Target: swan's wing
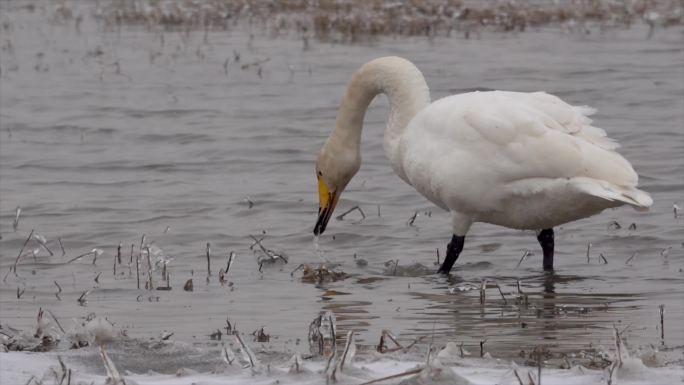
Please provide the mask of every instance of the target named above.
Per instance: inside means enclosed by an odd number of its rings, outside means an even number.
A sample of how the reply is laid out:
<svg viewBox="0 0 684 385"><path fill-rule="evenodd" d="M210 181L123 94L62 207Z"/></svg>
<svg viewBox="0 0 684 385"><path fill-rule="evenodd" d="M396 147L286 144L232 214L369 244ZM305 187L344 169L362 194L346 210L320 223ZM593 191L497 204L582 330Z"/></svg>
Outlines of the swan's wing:
<svg viewBox="0 0 684 385"><path fill-rule="evenodd" d="M556 96L543 92L527 93L505 92L500 92L501 96L508 99L514 99L522 101L529 106L541 112L549 118L544 120L550 129L558 130L577 137L608 150L613 150L619 148L619 144L614 140L608 137L606 133L603 129L593 126L593 120L589 117L597 111L593 108L588 106L573 106L563 101Z"/></svg>
<svg viewBox="0 0 684 385"><path fill-rule="evenodd" d="M432 200L450 206L449 201L459 200L462 206L484 205L487 197L504 194L508 186L515 186L515 194L526 194L519 187L524 186L530 189L529 194L544 188L539 181L544 180L568 179L569 187L590 195L609 200L618 200L638 206L648 206L651 202L646 193L635 193L638 177L630 163L614 150L618 144L606 136L605 131L590 125L589 108L570 106L554 96L543 93L496 92L460 94L439 100L420 112L408 127L402 144L404 170L413 185ZM536 182L521 183L527 180Z"/></svg>

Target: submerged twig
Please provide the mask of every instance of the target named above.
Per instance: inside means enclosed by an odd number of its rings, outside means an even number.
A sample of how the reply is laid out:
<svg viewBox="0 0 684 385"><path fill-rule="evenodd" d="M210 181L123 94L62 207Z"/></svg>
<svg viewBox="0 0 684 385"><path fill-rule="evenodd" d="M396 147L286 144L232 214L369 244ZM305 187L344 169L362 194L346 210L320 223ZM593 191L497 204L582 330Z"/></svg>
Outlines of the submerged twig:
<svg viewBox="0 0 684 385"><path fill-rule="evenodd" d="M521 264L525 259L527 257L533 254L527 249L525 249L522 256L521 257L516 267L519 267Z"/></svg>
<svg viewBox="0 0 684 385"><path fill-rule="evenodd" d="M93 261L92 263L95 264L96 262L97 257L103 253L102 249L94 248L92 250L77 256L67 261L67 264L71 263L79 259L92 254L94 256Z"/></svg>
<svg viewBox="0 0 684 385"><path fill-rule="evenodd" d="M632 259L633 259L637 256L637 252L633 253L631 257L625 261L625 265L629 265L630 261L632 261Z"/></svg>
<svg viewBox="0 0 684 385"><path fill-rule="evenodd" d="M33 237L36 242L52 256L54 256L54 253L48 248L47 243L47 239L43 236L40 234L36 232ZM34 252L34 257L35 255L35 250Z"/></svg>
<svg viewBox="0 0 684 385"><path fill-rule="evenodd" d="M359 211L360 215L361 213L362 219L359 221L361 221L367 218L366 217L362 209L361 209L358 205L353 207L341 214L336 217L337 220L343 220L345 216L355 210Z"/></svg>
<svg viewBox="0 0 684 385"><path fill-rule="evenodd" d="M507 301L504 294L501 289L500 285L497 283L496 282L496 286L504 302L504 304L507 304Z"/></svg>
<svg viewBox="0 0 684 385"><path fill-rule="evenodd" d="M58 240L62 253L61 255L62 257L66 255L66 254L61 238L58 238Z"/></svg>
<svg viewBox="0 0 684 385"><path fill-rule="evenodd" d="M420 368L413 369L400 373L396 374L365 382L359 385L369 385L384 381L407 376L420 373L423 369L423 368L418 367Z"/></svg>
<svg viewBox="0 0 684 385"><path fill-rule="evenodd" d="M52 282L57 286L58 290L55 294L56 298L61 301L61 298L59 294L62 292L62 288L61 287L57 282L56 280Z"/></svg>
<svg viewBox="0 0 684 385"><path fill-rule="evenodd" d="M83 292L77 300L80 306L84 306L85 307L87 303L87 297L90 292L91 291L87 290Z"/></svg>
<svg viewBox="0 0 684 385"><path fill-rule="evenodd" d="M416 219L419 214L418 215L418 210L416 210L413 215L409 218L408 223L407 221L408 226L413 226Z"/></svg>

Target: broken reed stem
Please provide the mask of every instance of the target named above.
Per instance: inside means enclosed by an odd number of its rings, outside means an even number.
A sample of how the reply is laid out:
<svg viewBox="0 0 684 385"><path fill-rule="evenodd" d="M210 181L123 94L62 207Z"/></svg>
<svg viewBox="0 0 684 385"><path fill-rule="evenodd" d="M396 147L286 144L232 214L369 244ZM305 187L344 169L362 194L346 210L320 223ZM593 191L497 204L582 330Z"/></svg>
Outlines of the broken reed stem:
<svg viewBox="0 0 684 385"><path fill-rule="evenodd" d="M525 382L523 382L520 376L517 371L517 369L514 369L513 371L514 375L518 381L519 383L519 385L525 385Z"/></svg>
<svg viewBox="0 0 684 385"><path fill-rule="evenodd" d="M58 238L58 240L62 253L61 255L62 257L65 256L66 253L62 242L61 238Z"/></svg>
<svg viewBox="0 0 684 385"><path fill-rule="evenodd" d="M496 283L496 286L504 302L504 304L508 305L507 304L507 301L498 283Z"/></svg>
<svg viewBox="0 0 684 385"><path fill-rule="evenodd" d="M148 264L148 268L147 272L148 276L148 290L153 290L152 271L152 265L151 260L149 247L146 247L147 260Z"/></svg>
<svg viewBox="0 0 684 385"><path fill-rule="evenodd" d="M440 259L439 248L436 248L436 256L437 260L436 265L439 265L440 263Z"/></svg>
<svg viewBox="0 0 684 385"><path fill-rule="evenodd" d="M47 309L48 312L54 320L59 328L62 332L62 333L66 334L65 330L64 329L57 318L51 311L52 310Z"/></svg>
<svg viewBox="0 0 684 385"><path fill-rule="evenodd" d="M236 257L236 253L230 250L228 259L227 264L225 271L224 270L225 275L227 275Z"/></svg>
<svg viewBox="0 0 684 385"><path fill-rule="evenodd" d="M487 281L485 280L483 280L481 284L480 291L480 305L484 305L486 297L486 291Z"/></svg>
<svg viewBox="0 0 684 385"><path fill-rule="evenodd" d="M665 340L664 335L664 310L665 306L666 305L662 304L660 306L659 304L660 320L661 338L661 342L663 345Z"/></svg>
<svg viewBox="0 0 684 385"><path fill-rule="evenodd" d="M113 275L116 279L116 272L117 260L117 256L114 256L113 269ZM119 249L120 251L120 246Z"/></svg>
<svg viewBox="0 0 684 385"><path fill-rule="evenodd" d="M32 229L30 233L19 252L19 253L14 263L13 268L15 275L17 275L17 265L22 255L22 253L28 243L32 237L34 233L35 229Z"/></svg>
<svg viewBox="0 0 684 385"><path fill-rule="evenodd" d="M600 257L602 260L604 264L608 264L608 262L604 255L602 254L604 253L600 253Z"/></svg>
<svg viewBox="0 0 684 385"><path fill-rule="evenodd" d="M210 244L211 243L207 242L206 249L207 267L207 272L208 276L211 276L210 256Z"/></svg>
<svg viewBox="0 0 684 385"><path fill-rule="evenodd" d="M485 340L481 340L479 344L480 348L480 357L483 358L484 356L484 345L487 341L487 339L483 339Z"/></svg>
<svg viewBox="0 0 684 385"><path fill-rule="evenodd" d="M542 354L540 350L538 350L536 356L537 354L537 366L538 372L537 381L536 385L541 385L542 362Z"/></svg>
<svg viewBox="0 0 684 385"><path fill-rule="evenodd" d="M139 267L140 263L139 259L139 255L136 255L136 269L137 285L137 289L140 289L140 282Z"/></svg>
<svg viewBox="0 0 684 385"><path fill-rule="evenodd" d="M341 359L339 368L341 373L343 371L344 365L347 358L348 352L353 342L353 337L354 333L352 329L347 334L347 339L343 353Z"/></svg>
<svg viewBox="0 0 684 385"><path fill-rule="evenodd" d="M121 253L122 243L120 242L117 248L117 252L116 261L117 259L119 266L122 262Z"/></svg>
<svg viewBox="0 0 684 385"><path fill-rule="evenodd" d="M368 385L377 383L392 379L403 377L411 375L420 373L423 369L424 368L417 368L415 369L414 369L397 374L392 375L369 381L361 384L359 385Z"/></svg>
<svg viewBox="0 0 684 385"><path fill-rule="evenodd" d="M133 260L134 248L134 244L131 244L130 257L129 261L129 265L132 264Z"/></svg>
<svg viewBox="0 0 684 385"><path fill-rule="evenodd" d="M590 261L590 253L592 245L592 243L588 243L587 246L587 253L586 251L587 262L589 265Z"/></svg>

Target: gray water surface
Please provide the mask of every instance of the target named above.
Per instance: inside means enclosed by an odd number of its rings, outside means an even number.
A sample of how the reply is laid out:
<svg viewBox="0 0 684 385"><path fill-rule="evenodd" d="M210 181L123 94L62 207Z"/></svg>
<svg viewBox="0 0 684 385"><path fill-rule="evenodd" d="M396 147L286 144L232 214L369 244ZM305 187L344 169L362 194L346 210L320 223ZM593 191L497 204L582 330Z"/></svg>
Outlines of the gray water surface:
<svg viewBox="0 0 684 385"><path fill-rule="evenodd" d="M650 41L643 27L577 36L551 28L517 34L484 33L480 39L446 38L385 38L353 46L311 42L307 50L297 36L270 37L257 28L237 27L233 30L186 33L131 27L108 31L86 16L79 34L71 24L51 22L39 12L5 8L1 18L11 26L2 31L0 118L0 321L30 331L39 307L51 309L65 325L92 312L105 316L134 337L149 338L169 329L177 340L202 344L229 319L245 334L264 326L276 351L283 346L305 350L309 322L323 310L334 310L343 331L354 329L361 344L376 344L382 329L390 329L407 342L420 335L462 342L476 353L480 339L495 357L509 357L543 343L560 352L574 352L612 343L613 324L625 329L630 346L661 345L658 305L665 304L665 345L671 348L684 345L683 309L684 279L684 215L674 219L673 203L682 207L684 184L684 59L681 26L658 31ZM312 233L318 206L313 161L333 125L337 107L351 73L363 62L384 55L400 55L416 63L426 76L433 98L478 89L551 92L574 104L596 106L595 122L623 145L620 150L638 171L642 188L652 194L655 204L647 214L622 208L556 228L556 272L548 275L541 270L541 253L534 234L477 223L468 235L464 251L449 278L434 275L437 248L442 256L450 235L450 218L394 175L382 153L382 136L388 103L380 97L367 114L362 149L364 163L340 201L336 215L358 205L367 218L355 211L330 223L317 252ZM137 256L142 235L167 257L172 291L136 289L135 269L128 266L131 243ZM350 275L344 280L319 284L302 282L298 264L325 264ZM259 268L249 235L264 237L263 246L288 254L289 264ZM31 240L26 249L39 253L21 257L16 276L9 272L31 229L48 238L53 257ZM480 305L478 290L448 292L450 288L480 286L483 278L489 282L485 304ZM232 250L238 254L223 286L217 275ZM93 265L91 255L67 265L67 261L94 248L104 250ZM527 307L516 304L518 279L530 302ZM113 261L121 241L124 262L113 276ZM207 283L205 248L210 241L212 275ZM23 208L16 233L11 226L17 205ZM76 298L89 289L87 306L80 306ZM184 281L194 279L194 292L182 291ZM517 266L525 248L535 253ZM159 268L153 274L154 285L162 285ZM56 298L55 280L62 286L61 301ZM498 282L507 300L502 299L494 284ZM62 256L58 239L62 240L67 255ZM26 290L18 301L16 289ZM144 283L147 263L141 265Z"/></svg>

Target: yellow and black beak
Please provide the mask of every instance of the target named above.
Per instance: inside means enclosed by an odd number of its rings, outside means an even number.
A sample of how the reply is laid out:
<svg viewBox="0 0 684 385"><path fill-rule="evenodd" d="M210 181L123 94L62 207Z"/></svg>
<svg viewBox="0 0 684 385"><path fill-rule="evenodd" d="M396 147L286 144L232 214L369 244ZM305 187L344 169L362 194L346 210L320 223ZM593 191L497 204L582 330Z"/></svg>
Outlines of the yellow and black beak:
<svg viewBox="0 0 684 385"><path fill-rule="evenodd" d="M314 235L318 236L324 232L328 222L332 215L337 203L339 195L334 191L330 191L328 187L321 177L318 177L319 193L319 207L318 218L314 228Z"/></svg>

